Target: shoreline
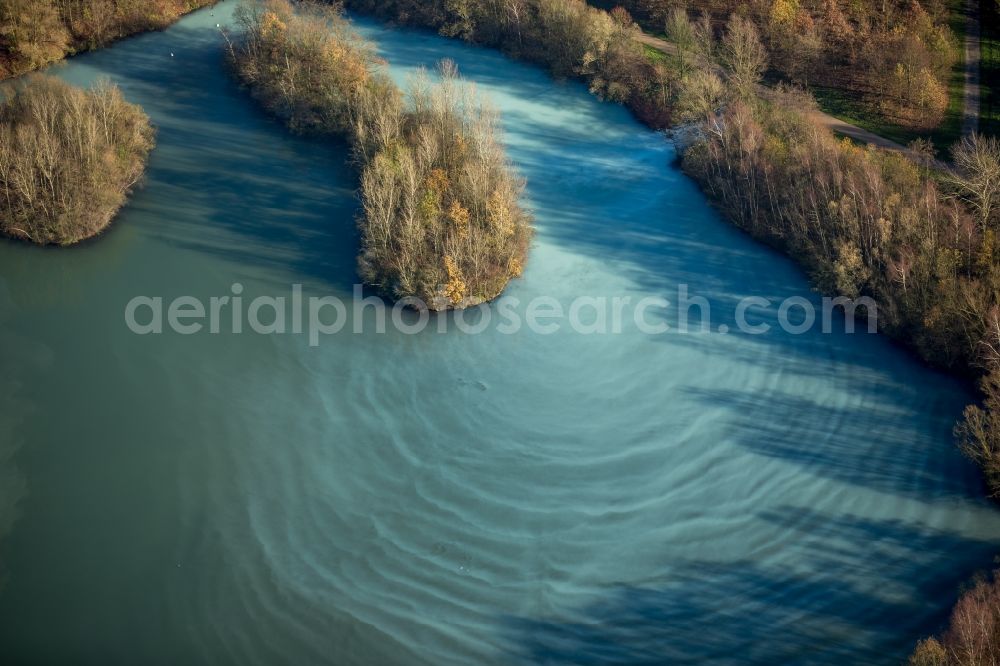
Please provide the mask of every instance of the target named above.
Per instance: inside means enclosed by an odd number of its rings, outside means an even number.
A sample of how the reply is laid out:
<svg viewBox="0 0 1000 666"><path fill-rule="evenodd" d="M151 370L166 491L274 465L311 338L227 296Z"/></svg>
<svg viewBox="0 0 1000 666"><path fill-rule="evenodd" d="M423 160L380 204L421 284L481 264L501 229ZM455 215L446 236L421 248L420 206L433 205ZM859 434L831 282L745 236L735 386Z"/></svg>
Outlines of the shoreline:
<svg viewBox="0 0 1000 666"><path fill-rule="evenodd" d="M194 6L186 5L177 15L170 18L162 25L150 27L141 27L112 38L105 42L92 45L81 44L77 46L68 45L61 57L48 60L18 71L10 70L4 62L0 60L0 83L16 80L27 75L38 72L79 55L107 48L128 39L152 32L161 32L169 28L181 19L195 12L210 8L223 0L191 0L197 3L202 3Z"/></svg>

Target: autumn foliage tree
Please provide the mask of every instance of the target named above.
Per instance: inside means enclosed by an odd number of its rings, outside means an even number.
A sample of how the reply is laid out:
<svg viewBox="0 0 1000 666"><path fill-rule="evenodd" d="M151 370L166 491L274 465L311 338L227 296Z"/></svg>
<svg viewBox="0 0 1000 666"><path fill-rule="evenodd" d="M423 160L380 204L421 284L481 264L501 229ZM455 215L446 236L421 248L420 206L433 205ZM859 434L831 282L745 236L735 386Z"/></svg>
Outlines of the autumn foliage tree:
<svg viewBox="0 0 1000 666"><path fill-rule="evenodd" d="M767 66L767 53L752 22L734 14L729 21L721 45L721 60L728 73L729 78L736 93L745 99L755 96L756 88Z"/></svg>
<svg viewBox="0 0 1000 666"><path fill-rule="evenodd" d="M1 0L0 5L0 78L15 76L32 70L76 52L100 47L116 39L140 32L163 28L187 12L213 3L218 0Z"/></svg>
<svg viewBox="0 0 1000 666"><path fill-rule="evenodd" d="M684 166L742 227L783 247L810 269L824 291L851 296L869 295L879 303L879 323L882 329L908 341L930 362L964 371L979 362L988 311L996 302L999 271L994 260L979 261L989 237L980 231L974 216L926 171L903 155L858 147L814 125L809 118L810 101L800 91L778 90L758 102L735 102L703 122L703 139L685 154Z"/></svg>
<svg viewBox="0 0 1000 666"><path fill-rule="evenodd" d="M242 30L233 52L233 62L240 77L255 97L272 113L280 117L295 131L340 134L352 133L356 114L365 95L379 94L381 103L394 104L391 81L374 71L378 61L371 46L360 39L334 10L318 4L305 3L295 11L290 3L284 0L272 2L247 2L236 7L235 18Z"/></svg>
<svg viewBox="0 0 1000 666"><path fill-rule="evenodd" d="M53 3L36 0L4 0L0 5L0 68L0 73L10 75L30 70L63 57L69 46L71 36Z"/></svg>
<svg viewBox="0 0 1000 666"><path fill-rule="evenodd" d="M437 307L467 306L497 297L510 279L521 274L530 234L529 218L517 203L524 184L514 176L499 142L496 112L481 102L473 89L460 81L452 65L443 65L441 84L432 84L424 73L411 80L400 124L400 137L366 166L362 178L362 197L365 213L362 229L361 273L365 280L399 296L413 295Z"/></svg>
<svg viewBox="0 0 1000 666"><path fill-rule="evenodd" d="M946 175L946 180L955 188L956 192L975 212L984 234L991 229L997 213L1000 208L1000 141L995 137L974 133L965 137L952 148L953 169Z"/></svg>
<svg viewBox="0 0 1000 666"><path fill-rule="evenodd" d="M942 121L948 102L948 81L958 57L958 43L949 26L949 5L941 0L887 0L878 2L845 0L638 0L621 0L623 6L652 30L659 31L672 20L671 15L675 11L707 16L717 34L734 14L754 24L769 55L769 66L792 83L839 88L861 102L871 113L899 125L920 130L935 127Z"/></svg>

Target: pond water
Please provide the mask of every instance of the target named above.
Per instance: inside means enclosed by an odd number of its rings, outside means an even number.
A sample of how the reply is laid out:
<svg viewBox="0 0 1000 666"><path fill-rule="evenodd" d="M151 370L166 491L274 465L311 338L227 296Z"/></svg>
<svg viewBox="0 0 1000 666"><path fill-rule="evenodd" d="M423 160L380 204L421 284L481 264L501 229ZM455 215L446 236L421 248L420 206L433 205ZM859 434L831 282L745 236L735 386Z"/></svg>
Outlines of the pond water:
<svg viewBox="0 0 1000 666"><path fill-rule="evenodd" d="M152 664L783 663L897 663L918 637L939 629L962 583L1000 552L1000 516L984 499L978 475L956 452L949 432L970 396L965 387L920 365L881 336L812 330L797 336L780 329L775 308L754 307L753 322L774 325L766 335L719 331L744 297L819 299L794 265L729 227L674 165L671 144L574 83L553 83L543 71L458 42L356 19L400 78L448 57L502 110L508 153L525 178L538 229L525 275L506 292L523 303L544 295L567 307L575 297L676 300L681 284L711 305L710 332L651 334L627 316L619 334L465 331L447 314L418 335L372 331L370 311L312 347L307 335L199 334L134 335L125 324L124 309L133 297L226 296L238 282L246 301L260 295L351 296L355 278L355 176L343 145L288 135L227 78L217 23L228 23L234 4L229 1L185 18L173 27L70 60L50 71L79 85L107 75L152 116L159 134L145 184L103 238L65 251L0 242L0 663ZM649 322L677 324L678 309L652 308Z"/></svg>

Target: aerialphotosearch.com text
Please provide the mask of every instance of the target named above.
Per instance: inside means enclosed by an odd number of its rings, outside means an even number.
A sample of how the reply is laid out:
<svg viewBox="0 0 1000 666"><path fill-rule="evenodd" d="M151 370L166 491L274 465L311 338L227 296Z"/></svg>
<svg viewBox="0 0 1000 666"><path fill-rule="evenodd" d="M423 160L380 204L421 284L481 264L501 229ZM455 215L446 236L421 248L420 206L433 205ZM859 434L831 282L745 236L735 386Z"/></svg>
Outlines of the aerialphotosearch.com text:
<svg viewBox="0 0 1000 666"><path fill-rule="evenodd" d="M389 330L408 335L454 331L473 336L491 330L507 336L525 332L548 336L567 329L582 335L607 335L635 331L648 335L703 333L765 335L777 329L798 336L812 331L877 332L877 305L869 297L809 299L798 295L779 300L754 295L721 303L692 293L688 285L681 284L670 298L655 296L580 296L567 301L544 295L525 299L505 295L491 302L445 313L432 313L426 305L412 298L390 303L377 296L365 295L361 285L355 285L351 298L332 296L304 296L301 284L292 285L289 295L245 297L242 283L234 283L227 294L204 299L186 295L167 300L159 296L136 296L126 304L124 316L127 327L136 335L159 335L170 332L181 335L211 334L306 335L311 346L318 346L323 338L339 334L385 333Z"/></svg>

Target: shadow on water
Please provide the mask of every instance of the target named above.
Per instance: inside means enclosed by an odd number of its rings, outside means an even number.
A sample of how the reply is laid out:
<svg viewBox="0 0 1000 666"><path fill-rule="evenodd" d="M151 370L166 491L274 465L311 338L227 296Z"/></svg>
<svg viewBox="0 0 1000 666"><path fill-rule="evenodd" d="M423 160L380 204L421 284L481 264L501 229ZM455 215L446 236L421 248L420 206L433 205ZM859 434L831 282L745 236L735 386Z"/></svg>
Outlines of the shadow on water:
<svg viewBox="0 0 1000 666"><path fill-rule="evenodd" d="M549 619L509 618L510 658L537 664L830 664L881 664L901 662L912 647L909 637L929 627L940 626L957 594L948 568L954 553L973 553L988 561L995 545L934 530L916 529L895 520L878 521L850 515L833 517L787 507L758 517L794 535L784 553L793 566L768 565L747 561L725 563L681 562L664 572L661 580L649 585L616 585L599 601L575 612ZM867 560L874 556L882 562L880 569L873 573ZM934 604L916 603L914 599L934 599Z"/></svg>
<svg viewBox="0 0 1000 666"><path fill-rule="evenodd" d="M144 188L136 192L118 223L154 220L158 226L151 231L161 239L184 248L219 256L235 263L263 267L347 289L355 280L356 230L356 174L347 162L348 150L344 143L292 135L281 123L266 116L246 91L241 89L227 73L223 38L216 29L177 25L169 31L123 41L113 49L89 53L72 60L67 78L86 84L93 71L107 75L121 87L128 100L141 104L157 126L157 147L152 156Z"/></svg>
<svg viewBox="0 0 1000 666"><path fill-rule="evenodd" d="M580 255L613 263L616 271L631 280L638 291L663 295L672 300L679 284L689 285L692 295L706 297L711 302L713 323L730 325L730 335L750 337L732 326L738 301L748 295L767 297L776 303L771 311L751 310L752 322L777 326L776 307L785 297L807 295L818 304L820 298L810 295L801 271L788 258L756 241L719 218L692 181L674 164L675 153L671 145L634 121L621 105L598 102L579 81L555 82L541 68L508 60L496 50L449 41L426 31L393 28L406 38L382 50L393 67L406 70L430 66L444 58L455 60L463 76L487 89L489 97L502 99L502 121L511 158L527 180L529 205L538 212L539 239ZM850 350L854 341L842 335L829 337L818 346L826 353ZM377 21L354 16L355 24L376 43L380 34ZM787 335L754 336L756 342L787 348L792 346ZM835 330L844 330L842 314L835 314ZM684 342L695 346L705 340L692 337Z"/></svg>
<svg viewBox="0 0 1000 666"><path fill-rule="evenodd" d="M976 490L985 495L980 474L972 464L966 464L932 432L922 436L914 431L911 424L919 415L914 409L902 407L903 401L886 404L879 399L884 390L877 384L864 400L865 409L845 411L843 405L827 405L808 396L761 394L742 391L688 388L688 393L707 406L730 405L732 442L756 454L793 463L808 473L895 496L930 501L975 496ZM869 391L865 386L855 386L856 391Z"/></svg>
<svg viewBox="0 0 1000 666"><path fill-rule="evenodd" d="M724 407L731 443L755 455L784 462L810 476L883 495L887 503L970 501L982 493L979 473L959 457L943 432L914 433L923 409L934 409L944 422L959 415L963 386L915 366L882 338L845 334L843 315L834 315L833 334L790 335L778 330L777 302L794 295L820 303L793 262L721 221L692 183L672 165L673 150L636 137L644 130L622 120L627 112L572 95L522 66L506 63L496 52L447 43L419 31L386 54L396 67L426 66L446 57L455 59L463 75L499 94L568 112L571 126L538 113L531 105L503 107L509 153L528 182L529 201L537 211L540 240L612 266L641 292L672 296L680 283L711 302L713 324L733 324L737 305L744 296L762 296L775 302L773 310L752 309L753 322L771 325L773 334L753 335L732 329L724 345L717 335L664 336L665 343L710 354L722 365L780 366L784 385L807 378L835 387L836 405L783 385L788 392L683 388L707 409ZM791 507L756 515L753 519L791 537L781 539L781 552L770 558L711 563L681 562L650 583L617 586L600 594L601 600L553 618L517 617L508 622L512 658L547 664L662 663L893 663L905 658L915 637L939 627L967 572L955 572L955 561L989 563L997 544L933 528L920 521L884 520ZM954 401L922 402L918 386L931 380L954 385ZM594 125L611 132L602 136L588 135ZM666 322L676 324L676 313L667 313Z"/></svg>

